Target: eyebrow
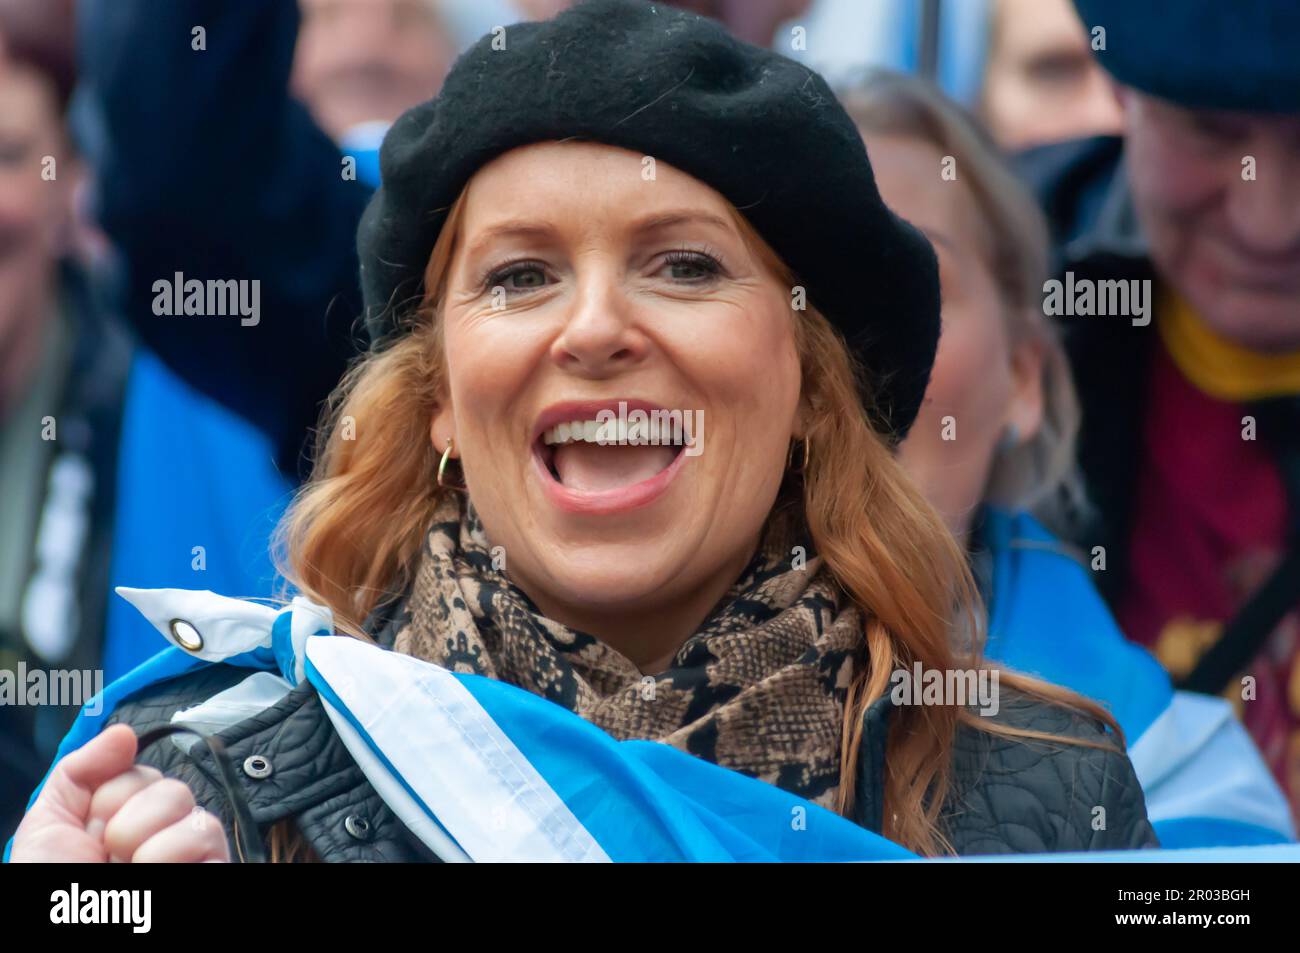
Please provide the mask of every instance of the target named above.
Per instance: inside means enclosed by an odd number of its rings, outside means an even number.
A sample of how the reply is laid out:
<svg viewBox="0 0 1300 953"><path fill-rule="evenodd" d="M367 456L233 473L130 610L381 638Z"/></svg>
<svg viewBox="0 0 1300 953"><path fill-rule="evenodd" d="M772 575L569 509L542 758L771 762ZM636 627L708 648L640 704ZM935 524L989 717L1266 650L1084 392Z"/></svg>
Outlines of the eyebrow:
<svg viewBox="0 0 1300 953"><path fill-rule="evenodd" d="M649 217L639 222L633 227L634 231L644 232L658 230L682 224L702 224L724 229L731 227L731 223L718 215L698 210L684 209L663 212Z"/></svg>
<svg viewBox="0 0 1300 953"><path fill-rule="evenodd" d="M517 219L503 221L488 227L467 247L467 255L475 255L494 242L506 237L545 238L554 235L558 230L552 223L530 219ZM656 213L633 223L628 230L635 233L648 233L686 224L699 224L727 230L732 224L719 215L694 209L679 209Z"/></svg>
<svg viewBox="0 0 1300 953"><path fill-rule="evenodd" d="M553 233L552 227L525 220L511 220L501 222L486 229L467 247L467 254L471 256L477 254L497 240L510 236L529 237L543 237Z"/></svg>

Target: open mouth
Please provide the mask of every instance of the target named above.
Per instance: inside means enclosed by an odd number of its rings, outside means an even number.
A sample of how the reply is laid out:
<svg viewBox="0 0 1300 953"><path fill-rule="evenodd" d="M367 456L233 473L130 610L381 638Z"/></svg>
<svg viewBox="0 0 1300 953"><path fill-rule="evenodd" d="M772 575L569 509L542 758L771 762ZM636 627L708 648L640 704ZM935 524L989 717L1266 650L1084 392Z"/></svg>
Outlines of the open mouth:
<svg viewBox="0 0 1300 953"><path fill-rule="evenodd" d="M554 479L565 487L582 492L600 492L630 486L652 478L668 468L683 449L682 445L640 445L630 442L625 443L600 436L602 424L593 420L562 423L543 434L541 451L544 463Z"/></svg>
<svg viewBox="0 0 1300 953"><path fill-rule="evenodd" d="M687 441L681 431L660 433L643 423L628 423L626 419L575 407L557 408L544 415L533 448L534 456L547 479L548 491L557 501L582 509L619 509L644 504L664 490L681 465ZM646 405L641 406L648 414L659 410ZM569 419L555 419L572 413Z"/></svg>

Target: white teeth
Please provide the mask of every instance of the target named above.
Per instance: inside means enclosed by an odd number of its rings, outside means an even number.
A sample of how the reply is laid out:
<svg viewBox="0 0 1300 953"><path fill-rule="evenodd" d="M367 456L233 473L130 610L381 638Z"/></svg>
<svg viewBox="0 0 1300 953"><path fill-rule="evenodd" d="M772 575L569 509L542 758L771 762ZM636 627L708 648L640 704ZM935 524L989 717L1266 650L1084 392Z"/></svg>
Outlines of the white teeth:
<svg viewBox="0 0 1300 953"><path fill-rule="evenodd" d="M543 433L543 443L547 445L563 444L573 442L643 445L649 444L652 431L649 421L628 421L611 418L605 421L593 420L576 420L559 424ZM666 442L675 442L665 433Z"/></svg>

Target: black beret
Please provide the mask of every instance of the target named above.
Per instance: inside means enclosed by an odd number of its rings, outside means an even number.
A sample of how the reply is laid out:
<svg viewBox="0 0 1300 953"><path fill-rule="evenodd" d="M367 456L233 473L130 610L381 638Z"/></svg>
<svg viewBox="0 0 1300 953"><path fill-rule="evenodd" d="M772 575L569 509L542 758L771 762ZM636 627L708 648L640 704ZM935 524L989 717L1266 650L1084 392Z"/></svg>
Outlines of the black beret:
<svg viewBox="0 0 1300 953"><path fill-rule="evenodd" d="M1097 26L1105 29L1105 49L1093 48L1099 63L1122 84L1193 109L1300 114L1300 4L1293 0L1142 0L1075 0L1076 9L1091 34Z"/></svg>
<svg viewBox="0 0 1300 953"><path fill-rule="evenodd" d="M933 250L922 234L891 212L881 200L860 134L820 75L789 59L737 40L715 21L646 0L588 0L548 21L515 25L504 30L504 49L494 49L491 33L459 57L436 98L401 115L385 138L380 152L381 184L359 226L358 243L367 327L373 343L400 332L423 291L421 279L448 210L477 169L513 148L541 141L577 138L626 148L668 163L715 189L739 209L792 270L815 306L839 329L866 370L871 393L866 405L878 430L900 440L916 416L928 381L940 329L938 270Z"/></svg>

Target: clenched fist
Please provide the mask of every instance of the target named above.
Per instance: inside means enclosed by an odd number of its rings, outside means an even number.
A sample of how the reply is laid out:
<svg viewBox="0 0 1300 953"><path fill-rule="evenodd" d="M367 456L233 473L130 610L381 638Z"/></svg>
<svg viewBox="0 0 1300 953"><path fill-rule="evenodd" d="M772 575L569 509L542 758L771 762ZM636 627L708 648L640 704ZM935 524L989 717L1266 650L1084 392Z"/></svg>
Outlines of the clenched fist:
<svg viewBox="0 0 1300 953"><path fill-rule="evenodd" d="M192 792L182 781L164 778L155 768L135 765L136 736L126 725L114 725L58 763L15 834L10 862L228 862L230 858L224 831L217 817L197 809Z"/></svg>

